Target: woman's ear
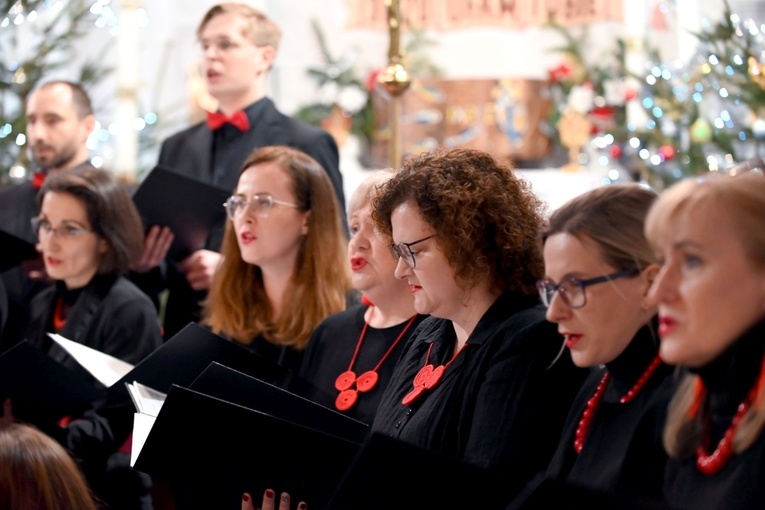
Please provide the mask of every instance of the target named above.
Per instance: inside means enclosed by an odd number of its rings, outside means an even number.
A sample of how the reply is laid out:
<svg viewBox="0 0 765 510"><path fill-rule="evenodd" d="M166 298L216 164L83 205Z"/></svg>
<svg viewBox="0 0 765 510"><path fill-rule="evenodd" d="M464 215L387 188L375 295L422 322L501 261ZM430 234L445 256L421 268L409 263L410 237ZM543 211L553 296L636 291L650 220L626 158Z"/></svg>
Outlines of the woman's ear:
<svg viewBox="0 0 765 510"><path fill-rule="evenodd" d="M309 219L311 212L312 211L307 211L304 216L303 218L303 222L301 230L301 234L305 236L308 235L309 231Z"/></svg>
<svg viewBox="0 0 765 510"><path fill-rule="evenodd" d="M653 300L647 300L650 289L658 274L661 268L661 266L657 263L651 263L641 271L640 277L645 283L641 302L641 306L646 309L650 307L649 303L653 303Z"/></svg>

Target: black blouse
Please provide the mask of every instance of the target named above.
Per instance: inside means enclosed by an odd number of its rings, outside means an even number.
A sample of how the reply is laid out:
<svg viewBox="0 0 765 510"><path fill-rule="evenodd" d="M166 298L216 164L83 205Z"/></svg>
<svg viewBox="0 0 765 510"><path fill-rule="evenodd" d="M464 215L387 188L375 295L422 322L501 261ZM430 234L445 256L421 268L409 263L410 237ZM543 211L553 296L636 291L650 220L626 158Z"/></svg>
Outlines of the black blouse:
<svg viewBox="0 0 765 510"><path fill-rule="evenodd" d="M425 364L428 348L433 344L430 362L438 366L451 360L456 338L451 321L432 317L425 320L410 340L383 397L372 429L481 467L494 468L507 472L521 485L546 466L558 442L564 419L588 371L574 367L567 350L554 362L561 351L563 341L553 324L545 321L545 311L536 298L507 292L498 298L481 319L467 341L467 345L446 370L438 385L423 394L410 407L402 404L403 397L412 390L414 377ZM508 490L508 499L517 487Z"/></svg>
<svg viewBox="0 0 765 510"><path fill-rule="evenodd" d="M723 509L727 510L765 508L765 434L761 431L756 442L741 454L734 454L726 465L715 475L705 475L695 467L696 455L682 460L670 459L665 480L665 497L669 506L674 509ZM707 451L713 450L731 423L738 407L759 378L765 352L765 319L748 331L722 355L709 364L695 371L699 374L707 387L708 395L705 414L706 423L711 423L710 446Z"/></svg>
<svg viewBox="0 0 765 510"><path fill-rule="evenodd" d="M335 381L340 374L347 371L365 324L364 314L368 308L366 305L357 305L342 312L330 316L317 327L308 344L300 371L300 376L334 398L339 394L335 386ZM343 413L367 423L372 421L384 391L392 375L396 364L409 338L426 316L418 315L394 349L390 353L378 370L379 381L371 391L358 394L358 399L353 407ZM409 319L400 324L381 329L368 327L357 358L352 369L358 376L376 366L409 323ZM336 410L333 399L331 403L321 402Z"/></svg>
<svg viewBox="0 0 765 510"><path fill-rule="evenodd" d="M673 368L664 364L660 365L632 401L625 403L618 402L635 384L655 358L659 349L652 323L642 328L622 353L605 367L593 372L582 388L567 419L561 441L546 474L548 478L563 480L569 483L590 488L596 491L657 501L661 500L662 486L667 458L661 439L668 404L675 387L672 376ZM588 401L592 397L607 370L611 379L591 422L582 450L578 455L573 446L576 431Z"/></svg>

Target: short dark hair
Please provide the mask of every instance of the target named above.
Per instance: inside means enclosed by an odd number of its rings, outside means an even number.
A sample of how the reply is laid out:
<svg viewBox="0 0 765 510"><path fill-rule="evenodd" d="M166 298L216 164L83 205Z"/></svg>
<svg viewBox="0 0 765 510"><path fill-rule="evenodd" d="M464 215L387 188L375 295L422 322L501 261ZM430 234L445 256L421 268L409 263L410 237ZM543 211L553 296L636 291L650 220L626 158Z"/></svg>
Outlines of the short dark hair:
<svg viewBox="0 0 765 510"><path fill-rule="evenodd" d="M35 90L39 90L51 87L57 85L63 85L69 87L72 95L72 102L75 110L80 119L93 114L93 110L91 101L85 89L79 84L64 80L53 80L45 83L35 88Z"/></svg>
<svg viewBox="0 0 765 510"><path fill-rule="evenodd" d="M98 273L120 275L126 273L134 261L138 259L143 249L144 235L142 223L138 212L128 193L110 172L85 165L74 169L55 173L48 177L37 196L38 211L47 192L66 193L80 200L86 208L88 219L94 232L108 243L109 249L99 263Z"/></svg>
<svg viewBox="0 0 765 510"><path fill-rule="evenodd" d="M437 243L456 272L458 284L464 288L468 288L484 280L494 289L500 291L517 291L529 295L536 295L535 281L543 276L544 267L538 237L542 224L543 203L531 192L529 184L517 178L509 166L496 160L489 153L468 149L440 150L408 158L393 178L381 185L374 201L373 219L383 234L391 237L391 214L399 206L407 202L415 205L424 219L434 231Z"/></svg>

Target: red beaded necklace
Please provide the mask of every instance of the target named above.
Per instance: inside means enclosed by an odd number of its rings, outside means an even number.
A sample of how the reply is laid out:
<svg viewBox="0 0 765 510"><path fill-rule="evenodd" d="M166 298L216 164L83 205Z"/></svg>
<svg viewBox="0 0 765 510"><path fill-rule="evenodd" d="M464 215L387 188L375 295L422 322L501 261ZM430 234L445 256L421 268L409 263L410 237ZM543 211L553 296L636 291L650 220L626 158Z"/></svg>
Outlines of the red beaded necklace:
<svg viewBox="0 0 765 510"><path fill-rule="evenodd" d="M598 385L593 395L587 402L586 407L578 424L576 431L573 445L577 455L581 452L583 445L592 423L596 411L602 399L611 378L610 372L606 372ZM625 404L633 400L639 393L656 370L661 364L661 359L657 355L641 376L633 386L624 396L620 398L619 402Z"/></svg>
<svg viewBox="0 0 765 510"><path fill-rule="evenodd" d="M403 405L408 406L418 399L426 390L429 390L436 386L443 376L446 369L467 346L467 341L463 345L445 365L440 365L435 368L433 364L429 364L429 359L434 343L431 343L428 350L424 366L419 370L414 379L413 384L414 388L402 400Z"/></svg>
<svg viewBox="0 0 765 510"><path fill-rule="evenodd" d="M356 373L352 370L357 358L369 324L366 320L364 326L357 342L356 349L350 362L348 370L340 374L335 381L335 388L340 392L335 403L336 408L341 411L345 411L354 406L358 399L358 392L366 393L372 390L377 384L379 380L379 376L377 372L382 365L402 339L414 322L418 315L413 315L404 328L374 368L363 373L357 377Z"/></svg>
<svg viewBox="0 0 765 510"><path fill-rule="evenodd" d="M696 467L703 473L710 476L719 472L729 461L733 453L733 439L736 431L741 421L754 402L765 372L765 358L764 358L759 377L745 398L739 405L730 425L712 453L708 453L703 446L699 446L696 451ZM695 418L701 406L700 404L706 396L706 389L700 377L696 382L695 395L695 401L692 412L692 417Z"/></svg>

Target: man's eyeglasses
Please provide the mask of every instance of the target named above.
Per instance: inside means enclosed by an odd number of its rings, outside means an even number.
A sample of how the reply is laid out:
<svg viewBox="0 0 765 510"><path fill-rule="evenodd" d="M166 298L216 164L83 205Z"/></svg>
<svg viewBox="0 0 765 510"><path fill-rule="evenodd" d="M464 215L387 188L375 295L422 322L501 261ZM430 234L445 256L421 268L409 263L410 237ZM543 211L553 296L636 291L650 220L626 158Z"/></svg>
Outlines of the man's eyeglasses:
<svg viewBox="0 0 765 510"><path fill-rule="evenodd" d="M401 243L397 244L393 243L388 246L394 259L397 263L399 259L403 258L407 266L413 270L416 266L415 256L411 249L412 246L425 241L436 236L432 235L427 237L426 237L410 243Z"/></svg>
<svg viewBox="0 0 765 510"><path fill-rule="evenodd" d="M92 230L85 229L69 224L64 224L54 228L48 220L37 217L32 219L31 223L33 230L39 239L50 236L52 234L56 237L63 240L80 237L93 232Z"/></svg>
<svg viewBox="0 0 765 510"><path fill-rule="evenodd" d="M300 208L298 205L276 199L269 193L257 193L250 199L240 196L232 196L228 198L224 204L228 218L234 220L242 215L248 207L259 218L263 219L268 217L275 204L296 208Z"/></svg>
<svg viewBox="0 0 765 510"><path fill-rule="evenodd" d="M583 280L576 278L569 278L558 284L550 280L539 280L536 285L541 299L546 308L550 306L556 292L558 292L565 304L574 309L583 307L586 303L585 287L624 277L631 276L638 274L640 270L636 268L631 268L606 275L594 278Z"/></svg>

